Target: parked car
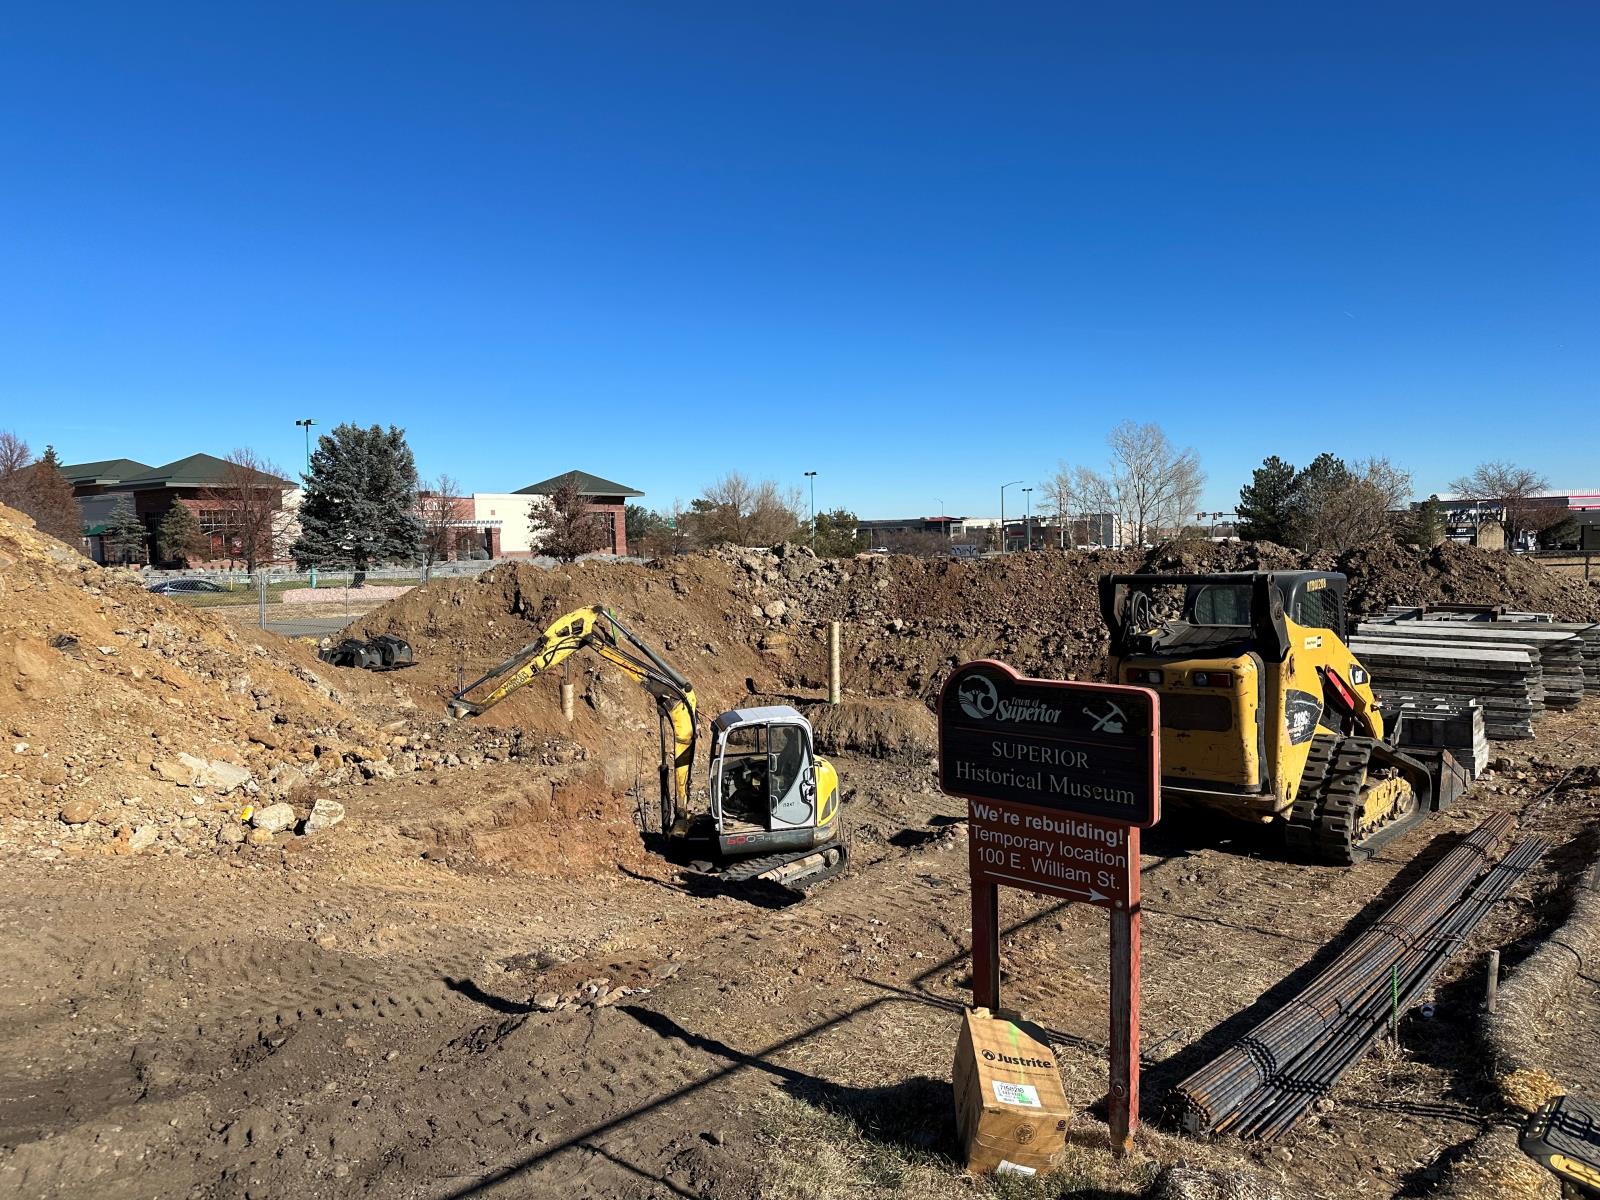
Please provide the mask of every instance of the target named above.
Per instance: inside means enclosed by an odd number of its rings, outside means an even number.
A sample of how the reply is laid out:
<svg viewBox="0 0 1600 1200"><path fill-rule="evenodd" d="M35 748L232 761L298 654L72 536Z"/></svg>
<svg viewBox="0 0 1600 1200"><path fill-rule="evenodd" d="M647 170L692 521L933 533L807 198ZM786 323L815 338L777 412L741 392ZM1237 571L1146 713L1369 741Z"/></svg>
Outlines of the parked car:
<svg viewBox="0 0 1600 1200"><path fill-rule="evenodd" d="M159 581L150 585L147 590L154 593L169 594L221 593L230 590L210 580L199 578L174 578Z"/></svg>

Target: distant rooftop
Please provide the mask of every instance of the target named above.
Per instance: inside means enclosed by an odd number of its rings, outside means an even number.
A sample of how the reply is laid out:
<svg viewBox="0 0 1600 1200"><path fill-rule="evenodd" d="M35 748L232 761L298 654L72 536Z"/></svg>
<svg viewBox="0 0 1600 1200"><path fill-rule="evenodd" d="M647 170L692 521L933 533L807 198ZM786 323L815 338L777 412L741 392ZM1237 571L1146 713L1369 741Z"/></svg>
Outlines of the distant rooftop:
<svg viewBox="0 0 1600 1200"><path fill-rule="evenodd" d="M585 472L574 470L519 489L514 494L552 495L563 488L576 484L578 493L583 496L610 496L639 497L645 493L619 483L601 478Z"/></svg>
<svg viewBox="0 0 1600 1200"><path fill-rule="evenodd" d="M59 469L71 484L84 486L113 484L152 471L151 466L126 458L119 458L78 464L64 465Z"/></svg>
<svg viewBox="0 0 1600 1200"><path fill-rule="evenodd" d="M184 487L213 487L227 479L230 472L239 469L234 465L216 456L200 453L154 468L147 468L144 474L121 480L124 486L138 488ZM289 481L267 473L256 472L264 486L270 483L287 487L292 486Z"/></svg>

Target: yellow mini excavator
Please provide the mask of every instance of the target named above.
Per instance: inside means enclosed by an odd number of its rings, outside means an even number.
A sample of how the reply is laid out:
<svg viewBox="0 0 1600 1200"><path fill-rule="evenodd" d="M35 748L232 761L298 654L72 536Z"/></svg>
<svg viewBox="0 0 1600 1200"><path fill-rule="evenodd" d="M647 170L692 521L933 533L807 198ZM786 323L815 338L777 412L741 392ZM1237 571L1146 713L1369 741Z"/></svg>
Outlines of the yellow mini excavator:
<svg viewBox="0 0 1600 1200"><path fill-rule="evenodd" d="M1312 570L1252 573L1111 575L1100 580L1101 612L1110 631L1109 681L1151 687L1159 696L1163 797L1216 810L1236 818L1281 825L1290 851L1325 862L1350 864L1431 810L1452 803L1467 777L1447 750L1401 748L1399 720L1387 731L1367 672L1345 642L1347 579L1342 574Z"/></svg>
<svg viewBox="0 0 1600 1200"><path fill-rule="evenodd" d="M811 725L800 712L786 704L731 710L712 720L708 802L704 811L693 812L691 784L698 739L697 698L687 679L601 605L571 611L551 624L539 638L456 693L448 703L452 717L477 716L582 649L590 649L639 684L655 698L661 730L660 819L670 855L698 871L732 883L758 879L804 888L838 873L849 854L841 832L839 779L833 765L815 753Z"/></svg>

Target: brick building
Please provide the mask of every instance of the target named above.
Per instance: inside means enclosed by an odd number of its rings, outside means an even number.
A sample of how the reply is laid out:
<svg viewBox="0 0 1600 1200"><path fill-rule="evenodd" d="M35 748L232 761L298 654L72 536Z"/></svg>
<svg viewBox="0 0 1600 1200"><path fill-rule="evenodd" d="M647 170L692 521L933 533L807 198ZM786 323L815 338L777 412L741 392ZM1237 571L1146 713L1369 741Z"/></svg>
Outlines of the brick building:
<svg viewBox="0 0 1600 1200"><path fill-rule="evenodd" d="M181 503L193 511L201 528L211 541L210 560L220 562L244 556L240 536L280 542L287 533L292 516L287 500L296 485L274 475L249 470L203 452L156 467L126 458L65 465L60 469L71 484L82 514L88 554L97 561L106 561L101 536L115 506L129 499L147 533L144 561L155 561L155 534L172 505ZM255 534L241 534L241 522L259 528ZM274 552L257 556L269 562L281 547L274 545Z"/></svg>

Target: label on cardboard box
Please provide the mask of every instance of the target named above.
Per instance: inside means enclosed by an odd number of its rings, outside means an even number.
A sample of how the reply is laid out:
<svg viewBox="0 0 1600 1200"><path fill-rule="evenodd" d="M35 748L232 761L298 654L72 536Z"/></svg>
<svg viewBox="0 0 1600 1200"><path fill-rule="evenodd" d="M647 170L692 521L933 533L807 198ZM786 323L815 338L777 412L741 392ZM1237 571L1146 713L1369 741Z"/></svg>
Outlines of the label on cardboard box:
<svg viewBox="0 0 1600 1200"><path fill-rule="evenodd" d="M996 1099L1002 1103L1032 1107L1041 1107L1038 1089L1032 1085L993 1080L992 1086Z"/></svg>
<svg viewBox="0 0 1600 1200"><path fill-rule="evenodd" d="M1037 1169L1032 1167L1024 1166L1002 1159L994 1172L998 1175L1014 1175L1022 1177L1031 1177L1037 1175Z"/></svg>

